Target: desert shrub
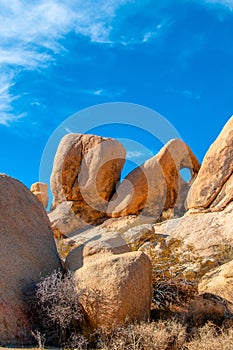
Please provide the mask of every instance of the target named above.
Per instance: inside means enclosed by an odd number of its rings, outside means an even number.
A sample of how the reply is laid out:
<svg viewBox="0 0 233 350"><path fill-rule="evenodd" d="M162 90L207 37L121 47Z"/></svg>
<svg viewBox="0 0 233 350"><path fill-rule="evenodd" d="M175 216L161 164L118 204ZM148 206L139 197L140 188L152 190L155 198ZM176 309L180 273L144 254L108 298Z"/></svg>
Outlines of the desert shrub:
<svg viewBox="0 0 233 350"><path fill-rule="evenodd" d="M127 326L119 328L110 336L104 336L100 337L99 342L99 348L103 350L172 350L181 349L184 343L185 339L185 331L183 327L179 324L174 321L170 321L164 322L160 321L155 323L149 323L131 324Z"/></svg>
<svg viewBox="0 0 233 350"><path fill-rule="evenodd" d="M34 328L34 334L41 334L45 340L45 344L60 346L69 341L70 338L76 336L76 343L85 321L85 315L79 300L85 291L77 289L77 284L74 280L73 274L70 272L64 275L59 271L55 271L54 273L40 280L35 289L33 294L30 298L30 312L32 316L32 321ZM74 343L74 340L70 340Z"/></svg>
<svg viewBox="0 0 233 350"><path fill-rule="evenodd" d="M173 305L184 305L190 302L197 293L197 286L201 277L210 270L233 259L233 247L227 244L216 246L213 258L209 259L205 259L196 253L195 248L190 245L184 247L181 241L177 239L166 240L165 238L160 238L159 243L160 249L149 249L147 253L151 260L153 268L153 303L158 308L168 308Z"/></svg>
<svg viewBox="0 0 233 350"><path fill-rule="evenodd" d="M193 337L191 341L188 341L186 337L185 328L178 323L172 320L167 321L161 321L148 323L134 324L119 328L110 336L104 335L99 335L98 345L96 342L96 347L88 347L88 349L115 350L233 350L233 327L224 330L217 327L213 323L208 323L203 327L198 329L197 334Z"/></svg>

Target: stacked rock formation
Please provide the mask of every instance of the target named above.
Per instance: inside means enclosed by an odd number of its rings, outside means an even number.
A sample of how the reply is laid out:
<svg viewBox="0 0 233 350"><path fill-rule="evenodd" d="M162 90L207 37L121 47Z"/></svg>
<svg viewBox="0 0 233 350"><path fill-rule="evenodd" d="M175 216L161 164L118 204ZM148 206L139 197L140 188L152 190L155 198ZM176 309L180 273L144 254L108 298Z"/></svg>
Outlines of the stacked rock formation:
<svg viewBox="0 0 233 350"><path fill-rule="evenodd" d="M185 204L187 193L199 170L200 166L198 161L188 146L180 140L172 140L155 156L134 170L117 186L125 160L125 148L115 140L92 135L70 134L63 138L58 148L54 161L53 171L51 177L51 189L54 197L52 207L52 211L49 215L55 235L68 235L86 224L99 224L108 217L116 217L141 214L153 217L154 220L163 218L163 213L168 212L172 215L181 216L185 211ZM191 175L191 180L186 183L181 176L179 171L184 168L189 168Z"/></svg>

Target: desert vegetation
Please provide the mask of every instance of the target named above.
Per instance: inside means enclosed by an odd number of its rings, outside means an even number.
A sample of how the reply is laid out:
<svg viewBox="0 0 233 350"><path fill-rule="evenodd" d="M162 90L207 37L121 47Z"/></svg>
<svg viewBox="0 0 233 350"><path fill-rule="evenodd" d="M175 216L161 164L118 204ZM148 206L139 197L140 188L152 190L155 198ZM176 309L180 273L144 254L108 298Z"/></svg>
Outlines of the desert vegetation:
<svg viewBox="0 0 233 350"><path fill-rule="evenodd" d="M203 314L199 313L188 307L197 294L196 284L180 277L175 279L165 271L163 278L154 272L154 288L151 318L150 322L127 323L123 326L116 328L111 334L100 330L92 330L88 324L87 317L78 299L87 293L84 289L78 289L78 283L74 279L73 273L69 272L64 275L58 270L49 276L41 279L28 299L29 312L33 323L33 329L32 334L35 340L35 345L42 349L46 347L57 347L65 349L84 349L121 350L194 350L233 349L233 333L231 317L226 315L220 319L210 314L203 318ZM86 295L91 301L92 295Z"/></svg>

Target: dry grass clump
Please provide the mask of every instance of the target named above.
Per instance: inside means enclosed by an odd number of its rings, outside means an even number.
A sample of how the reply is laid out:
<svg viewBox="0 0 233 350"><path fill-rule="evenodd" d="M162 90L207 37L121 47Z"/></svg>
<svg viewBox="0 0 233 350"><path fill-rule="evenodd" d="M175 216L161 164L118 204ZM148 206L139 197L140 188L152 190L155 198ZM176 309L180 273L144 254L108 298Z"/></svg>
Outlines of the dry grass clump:
<svg viewBox="0 0 233 350"><path fill-rule="evenodd" d="M179 324L174 321L158 321L158 322L135 324L131 324L127 326L119 328L109 337L102 335L99 339L99 348L103 350L172 350L181 349L185 341L185 329Z"/></svg>
<svg viewBox="0 0 233 350"><path fill-rule="evenodd" d="M183 349L192 350L232 350L233 348L233 329L231 328L230 328L226 330L220 329L216 329L216 328L213 324L209 323L203 327L199 329L198 333L195 337L195 338L185 344L185 348Z"/></svg>
<svg viewBox="0 0 233 350"><path fill-rule="evenodd" d="M88 349L115 350L233 350L233 329L221 330L211 323L207 323L204 327L198 329L198 331L191 341L188 341L186 335L185 328L178 323L172 320L168 321L161 321L149 323L133 324L117 329L111 337L100 335L97 342L96 347L88 347Z"/></svg>

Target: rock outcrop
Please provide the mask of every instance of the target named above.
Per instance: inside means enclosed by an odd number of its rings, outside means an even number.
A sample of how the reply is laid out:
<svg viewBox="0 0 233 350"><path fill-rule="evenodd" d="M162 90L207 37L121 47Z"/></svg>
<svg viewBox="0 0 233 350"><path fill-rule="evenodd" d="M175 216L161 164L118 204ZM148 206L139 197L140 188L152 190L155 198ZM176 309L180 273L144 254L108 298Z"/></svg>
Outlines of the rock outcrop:
<svg viewBox="0 0 233 350"><path fill-rule="evenodd" d="M142 213L147 216L152 216L159 219L163 212L168 212L169 210L178 214L183 214L185 210L184 207L187 193L199 170L200 166L198 161L188 146L180 140L171 140L157 155L147 161L139 167L133 170L123 181L117 188L117 192L113 197L109 204L107 211L109 216L116 217ZM191 179L187 184L180 175L180 170L184 168L190 169L191 175Z"/></svg>
<svg viewBox="0 0 233 350"><path fill-rule="evenodd" d="M218 137L209 149L205 156L200 170L197 177L188 194L187 203L188 209L195 209L199 211L208 209L210 211L223 210L233 199L233 115L223 129Z"/></svg>
<svg viewBox="0 0 233 350"><path fill-rule="evenodd" d="M61 268L60 262L53 237L53 233L46 213L39 201L25 186L18 181L5 175L0 175L0 238L1 244L0 265L1 265L0 274L0 345L20 345L30 343L31 339L31 326L25 308L25 295L40 278L51 273L56 269Z"/></svg>
<svg viewBox="0 0 233 350"><path fill-rule="evenodd" d="M168 235L167 242L173 240L177 240L181 242L181 246L185 247L190 246L203 258L213 260L223 257L229 247L233 246L233 233L232 229L233 211L233 205L232 201L233 197L232 186L233 180L233 116L227 123L218 137L207 152L200 170L188 194L187 203L189 210L183 217L177 219L173 219L163 223L154 225L154 229L156 234Z"/></svg>
<svg viewBox="0 0 233 350"><path fill-rule="evenodd" d="M152 287L151 264L149 259L143 252L131 252L117 255L100 255L99 258L93 259L75 272L75 278L79 288L84 288L87 292L87 296L82 298L81 302L88 316L90 324L94 328L100 328L110 333L115 328L122 325L126 322L139 321L145 321L149 319L152 294Z"/></svg>
<svg viewBox="0 0 233 350"><path fill-rule="evenodd" d="M66 201L70 202L70 207L73 212L82 223L81 226L85 223L97 224L104 217L108 202L115 190L116 185L120 178L121 170L125 161L125 149L117 140L92 135L74 134L68 134L60 142L54 161L53 169L51 177L51 189L54 197L52 207L53 210Z"/></svg>
<svg viewBox="0 0 233 350"><path fill-rule="evenodd" d="M204 275L199 283L198 288L199 293L211 293L220 296L220 297L225 299L231 303L231 312L233 312L233 261L224 264Z"/></svg>
<svg viewBox="0 0 233 350"><path fill-rule="evenodd" d="M46 209L47 208L49 199L48 192L48 185L44 183L40 182L35 182L37 183L32 184L30 189L33 194L36 195L36 196L43 205Z"/></svg>
<svg viewBox="0 0 233 350"><path fill-rule="evenodd" d="M176 240L180 241L183 250L188 246L193 247L193 248L197 254L206 259L214 259L215 254L218 258L224 248L233 245L233 233L232 229L233 211L233 203L224 210L225 211L219 212L202 213L192 214L188 213L181 218L173 219L163 223L154 225L155 234L166 235L168 236L167 241Z"/></svg>

